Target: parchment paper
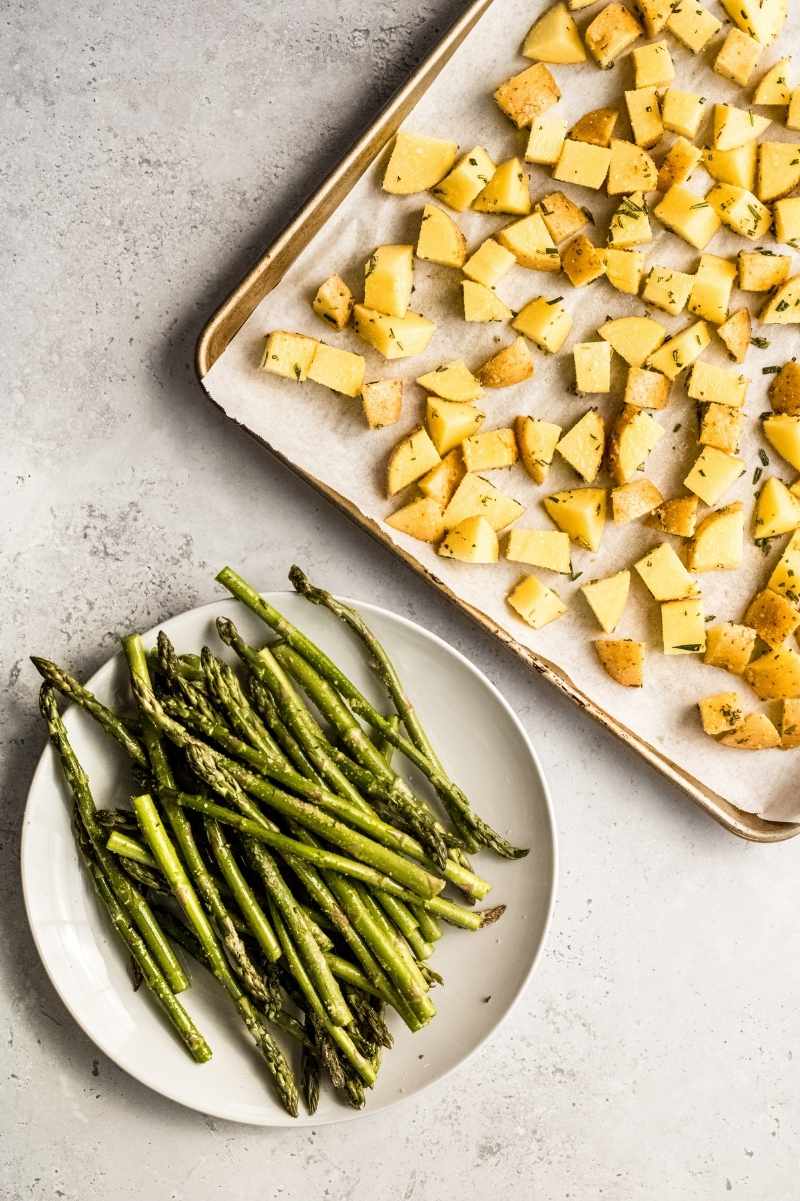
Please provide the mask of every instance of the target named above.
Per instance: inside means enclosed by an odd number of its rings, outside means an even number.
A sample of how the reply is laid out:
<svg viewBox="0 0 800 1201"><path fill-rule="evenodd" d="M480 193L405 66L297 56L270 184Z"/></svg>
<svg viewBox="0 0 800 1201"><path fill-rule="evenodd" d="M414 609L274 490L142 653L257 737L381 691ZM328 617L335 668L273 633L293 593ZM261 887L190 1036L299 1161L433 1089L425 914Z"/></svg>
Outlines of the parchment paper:
<svg viewBox="0 0 800 1201"><path fill-rule="evenodd" d="M460 272L416 260L414 306L439 324L425 356L388 363L348 331L338 334L314 315L309 303L321 281L335 271L344 277L359 300L364 260L378 243L415 241L422 206L431 196L391 197L380 191L385 151L240 331L206 377L204 385L224 410L286 457L350 500L366 515L380 522L405 499L386 500L384 489L386 455L397 440L423 418L425 397L413 379L447 360L462 356L473 369L515 335L506 325L465 324L460 318ZM383 526L383 532L515 639L558 665L599 705L701 781L745 810L784 820L800 818L799 752L745 752L719 747L699 729L696 699L721 689L739 691L748 709L762 707L754 693L738 678L703 664L701 656L666 657L660 651L660 610L633 571L628 607L615 636L643 638L649 646L644 690L626 690L610 680L600 668L590 642L601 632L578 589L583 582L630 565L663 539L640 522L618 527L609 521L597 555L574 548L573 568L584 575L575 582L549 572L536 573L570 603L567 616L537 632L515 617L503 598L525 569L502 560L497 566L467 566L436 556L435 549ZM410 130L458 140L462 150L484 144L496 162L524 151L528 133L515 131L490 98L496 84L526 65L518 50L529 25L545 6L525 0L496 0L405 123ZM518 413L529 412L568 427L595 404L609 423L620 406L625 366L616 356L611 396L578 397L569 390L573 382L572 344L593 338L605 317L646 313L640 300L618 293L603 280L577 290L563 277L515 267L496 287L515 310L534 295L563 296L574 320L570 336L557 357L535 352L535 378L510 389L485 391L481 403L487 414L484 429L511 424ZM257 370L265 332L275 328L299 330L366 355L368 379L399 375L407 382L402 422L381 432L366 429L360 404L310 383L300 385ZM760 438L758 414L768 408L766 366L781 363L798 351L797 326L755 328L771 340L767 351L752 347L742 368L750 378L742 452L749 469L720 503L743 500L749 521L756 492L752 481L760 447L768 451L771 465L763 470L791 482L795 472ZM683 478L697 453L695 406L685 395L685 373L673 387L670 407L655 415L667 432L648 461L646 473L668 497L680 493ZM625 54L610 72L591 65L553 68L563 94L557 110L571 123L590 108L610 103L621 109L616 135L630 137L622 90L633 86L633 65ZM774 539L767 558L746 536L746 560L741 570L700 575L706 614L721 620L741 621L750 597L766 580L787 539ZM728 25L698 59L665 34L676 66L676 85L708 97L708 115L697 142L707 141L714 99L746 105L749 95L712 72L711 67ZM554 490L582 484L566 463L556 461L544 486L535 485L520 466L490 474L495 484L527 505L522 527L554 528L538 500ZM528 166L534 199L559 188L593 213L598 228L585 231L601 244L616 203L600 193L555 182L544 167ZM694 271L699 254L653 221L654 241L644 247L648 262ZM472 248L512 218L468 213L457 216ZM754 78L789 50L800 31L800 17L794 15L778 43L764 52ZM706 249L728 256L749 244L723 230ZM653 315L673 333L695 319L654 310ZM731 308L758 306L764 298L734 291ZM703 358L732 365L716 337ZM713 182L699 169L688 185L701 196ZM776 120L763 137L787 141L794 137ZM582 28L599 9L577 16ZM672 136L653 151L657 162Z"/></svg>

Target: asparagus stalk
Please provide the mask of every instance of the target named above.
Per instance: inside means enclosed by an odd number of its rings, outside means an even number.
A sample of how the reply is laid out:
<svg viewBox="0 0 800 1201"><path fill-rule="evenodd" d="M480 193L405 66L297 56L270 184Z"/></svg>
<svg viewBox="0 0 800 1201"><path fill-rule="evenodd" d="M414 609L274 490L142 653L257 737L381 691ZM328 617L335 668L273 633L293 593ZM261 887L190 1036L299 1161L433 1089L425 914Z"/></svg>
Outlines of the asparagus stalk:
<svg viewBox="0 0 800 1201"><path fill-rule="evenodd" d="M321 1066L318 1052L313 1048L304 1046L301 1061L301 1091L309 1114L313 1115L318 1108L319 1098Z"/></svg>
<svg viewBox="0 0 800 1201"><path fill-rule="evenodd" d="M107 839L106 847L109 851L130 861L135 861L140 864L152 868L158 868L158 864L150 852L135 838L118 830L112 830Z"/></svg>
<svg viewBox="0 0 800 1201"><path fill-rule="evenodd" d="M206 823L206 830L210 847L220 870L234 897L248 927L261 948L268 961L273 962L281 956L280 945L266 915L237 863L231 847L219 823L214 818L207 818Z"/></svg>
<svg viewBox="0 0 800 1201"><path fill-rule="evenodd" d="M115 712L100 702L92 693L66 672L51 661L38 656L31 656L31 661L45 681L69 699L75 702L95 719L107 733L119 743L136 763L143 767L147 766L147 757L144 747Z"/></svg>

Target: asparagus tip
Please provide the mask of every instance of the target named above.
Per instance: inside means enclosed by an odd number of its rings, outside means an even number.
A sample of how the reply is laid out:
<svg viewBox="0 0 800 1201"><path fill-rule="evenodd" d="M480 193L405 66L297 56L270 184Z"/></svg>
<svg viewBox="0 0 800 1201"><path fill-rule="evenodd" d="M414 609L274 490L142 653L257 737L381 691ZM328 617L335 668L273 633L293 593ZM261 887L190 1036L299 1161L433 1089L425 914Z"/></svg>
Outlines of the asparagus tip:
<svg viewBox="0 0 800 1201"><path fill-rule="evenodd" d="M502 904L481 912L481 919L482 917L481 928L495 923L502 917L506 909L506 905Z"/></svg>

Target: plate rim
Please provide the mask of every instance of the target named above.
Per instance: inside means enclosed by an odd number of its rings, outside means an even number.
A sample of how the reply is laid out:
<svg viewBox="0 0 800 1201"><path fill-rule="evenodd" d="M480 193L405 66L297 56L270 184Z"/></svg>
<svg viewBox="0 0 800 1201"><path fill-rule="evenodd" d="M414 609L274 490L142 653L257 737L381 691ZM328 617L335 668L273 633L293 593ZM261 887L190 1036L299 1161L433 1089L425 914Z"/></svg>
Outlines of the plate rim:
<svg viewBox="0 0 800 1201"><path fill-rule="evenodd" d="M189 1111L224 1121L266 1129L304 1129L340 1124L383 1114L443 1083L454 1073L464 1067L494 1036L516 1008L540 961L551 931L559 874L559 851L557 827L550 789L533 741L513 708L490 678L458 648L412 619L375 603L337 594L338 599L360 610L378 614L404 626L416 635L439 646L484 685L506 713L521 738L534 767L541 790L550 838L551 873L541 937L525 974L505 1009L469 1051L439 1075L421 1085L411 1093L402 1093L378 1108L355 1110L345 1107L329 1116L301 1115L299 1119L281 1118L279 1110L263 1118L234 1116L222 1106L212 1109L171 1092L168 1084L156 1083L136 1069L135 1062L125 1063L85 1025L79 1013L55 979L41 944L31 909L30 886L30 866L26 864L29 838L33 823L29 816L32 795L47 764L56 754L48 739L37 761L28 786L22 820L19 861L23 901L27 923L42 967L61 1002L84 1035L123 1072L148 1089ZM243 605L235 597L223 596L164 618L140 635L146 642L168 622L226 604ZM271 600L298 596L292 589L257 589L259 595ZM97 677L123 652L117 650L97 668L84 683L91 690ZM74 702L65 707L64 714L78 707Z"/></svg>

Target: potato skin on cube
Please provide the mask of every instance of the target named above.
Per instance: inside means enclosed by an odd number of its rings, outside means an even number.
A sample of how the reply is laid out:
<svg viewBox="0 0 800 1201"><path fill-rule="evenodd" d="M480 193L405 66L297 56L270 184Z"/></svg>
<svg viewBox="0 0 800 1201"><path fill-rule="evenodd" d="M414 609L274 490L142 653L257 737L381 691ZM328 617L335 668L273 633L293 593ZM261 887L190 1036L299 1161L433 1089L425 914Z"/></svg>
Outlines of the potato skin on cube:
<svg viewBox="0 0 800 1201"><path fill-rule="evenodd" d="M536 63L506 80L494 91L494 97L501 110L518 129L528 127L559 100L561 92L552 74L543 63Z"/></svg>
<svg viewBox="0 0 800 1201"><path fill-rule="evenodd" d="M540 484L544 482L551 464L556 445L561 435L561 429L559 425L526 415L520 415L515 420L515 428L520 458L526 471L535 482Z"/></svg>
<svg viewBox="0 0 800 1201"><path fill-rule="evenodd" d="M775 649L781 646L800 624L800 613L785 596L766 588L755 595L747 610L744 620L770 648Z"/></svg>
<svg viewBox="0 0 800 1201"><path fill-rule="evenodd" d="M769 651L750 662L744 672L744 678L754 689L761 700L790 699L800 698L800 654L788 647L780 647Z"/></svg>
<svg viewBox="0 0 800 1201"><path fill-rule="evenodd" d="M401 418L403 402L403 379L384 379L365 383L362 388L362 405L367 425L372 429L383 428L397 422Z"/></svg>
<svg viewBox="0 0 800 1201"><path fill-rule="evenodd" d="M601 664L608 675L616 682L625 687L642 687L644 682L645 644L631 639L595 639L593 644Z"/></svg>
<svg viewBox="0 0 800 1201"><path fill-rule="evenodd" d="M534 375L534 362L524 337L518 337L512 344L504 348L485 361L476 372L477 378L482 385L489 388L504 388L520 383Z"/></svg>
<svg viewBox="0 0 800 1201"><path fill-rule="evenodd" d="M663 532L686 538L691 536L695 533L698 498L692 495L672 498L665 501L646 518L646 524Z"/></svg>
<svg viewBox="0 0 800 1201"><path fill-rule="evenodd" d="M704 661L707 665L717 667L738 675L743 674L751 659L756 639L756 632L751 628L733 623L719 623L708 628L706 649Z"/></svg>
<svg viewBox="0 0 800 1201"><path fill-rule="evenodd" d="M642 27L630 11L621 3L614 2L609 4L599 12L584 32L584 40L588 50L601 68L608 68L643 32Z"/></svg>

